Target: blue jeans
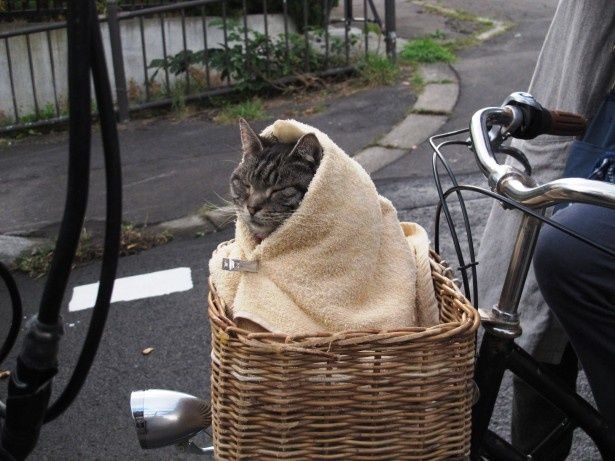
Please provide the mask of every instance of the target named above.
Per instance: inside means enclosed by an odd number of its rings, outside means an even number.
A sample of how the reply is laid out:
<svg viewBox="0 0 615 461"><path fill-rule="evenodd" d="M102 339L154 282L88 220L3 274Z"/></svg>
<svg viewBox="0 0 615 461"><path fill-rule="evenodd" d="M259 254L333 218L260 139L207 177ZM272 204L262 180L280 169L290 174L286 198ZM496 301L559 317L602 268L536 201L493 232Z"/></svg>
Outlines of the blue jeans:
<svg viewBox="0 0 615 461"><path fill-rule="evenodd" d="M585 370L599 410L605 417L609 426L615 430L615 393L612 388L615 381L615 259L592 247L549 226L545 225L541 230L534 257L534 267L538 284L547 304L555 313L567 334L576 353ZM615 249L615 210L582 204L574 204L557 212L552 219L611 249Z"/></svg>

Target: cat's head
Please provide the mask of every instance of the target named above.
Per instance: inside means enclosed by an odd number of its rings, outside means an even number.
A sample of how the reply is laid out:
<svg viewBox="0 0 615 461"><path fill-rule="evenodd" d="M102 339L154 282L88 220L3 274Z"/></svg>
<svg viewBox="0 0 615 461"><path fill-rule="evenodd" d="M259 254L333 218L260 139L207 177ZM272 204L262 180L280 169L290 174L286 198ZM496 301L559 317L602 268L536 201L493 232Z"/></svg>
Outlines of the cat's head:
<svg viewBox="0 0 615 461"><path fill-rule="evenodd" d="M306 134L295 143L288 144L262 138L256 134L245 120L240 119L239 125L243 152L243 159L231 176L231 194L238 218L245 223L257 240L261 241L281 225L298 208L319 165L323 154L322 147L314 134Z"/></svg>

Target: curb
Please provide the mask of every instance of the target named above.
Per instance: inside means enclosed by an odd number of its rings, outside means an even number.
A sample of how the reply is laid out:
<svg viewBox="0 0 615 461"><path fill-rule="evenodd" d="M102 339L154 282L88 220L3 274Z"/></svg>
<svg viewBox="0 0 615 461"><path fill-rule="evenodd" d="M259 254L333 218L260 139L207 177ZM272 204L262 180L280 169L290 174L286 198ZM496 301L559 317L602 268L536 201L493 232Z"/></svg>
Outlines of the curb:
<svg viewBox="0 0 615 461"><path fill-rule="evenodd" d="M409 114L375 143L364 148L352 156L369 174L373 173L387 166L413 150L441 128L445 124L457 102L459 94L459 78L457 73L451 65L442 63L422 65L420 71L426 84L413 107L408 110ZM172 232L179 231L186 234L191 233L207 233L216 232L224 229L232 223L226 214L215 209L204 213L196 214L175 220L158 224L155 228Z"/></svg>
<svg viewBox="0 0 615 461"><path fill-rule="evenodd" d="M448 119L457 102L459 93L459 78L452 65L441 63L422 65L420 71L426 84L413 107L408 110L408 115L377 142L364 148L352 156L370 174L387 166L413 150L441 128ZM225 230L233 221L226 212L217 209L213 209L208 211L197 213L173 220L160 223L150 227L156 231L167 231L178 234L197 236Z"/></svg>
<svg viewBox="0 0 615 461"><path fill-rule="evenodd" d="M10 267L18 258L23 253L45 245L49 245L51 241L47 239L37 238L29 238L11 235L4 235L0 234L0 262Z"/></svg>
<svg viewBox="0 0 615 461"><path fill-rule="evenodd" d="M436 63L421 66L420 71L426 84L408 115L387 134L374 144L365 148L352 156L371 174L385 167L394 162L426 140L435 133L445 124L457 102L459 94L459 78L453 67L448 64Z"/></svg>
<svg viewBox="0 0 615 461"><path fill-rule="evenodd" d="M370 174L375 172L398 160L410 152L440 129L448 119L457 101L459 93L459 79L455 70L449 64L438 63L421 66L420 71L426 84L413 107L408 109L408 115L375 143L364 148L352 156ZM196 213L173 220L163 222L150 226L150 230L157 232L167 231L177 235L199 236L224 230L233 222L225 212L218 209L214 209ZM0 261L11 266L22 252L33 249L43 244L42 240L0 234Z"/></svg>
<svg viewBox="0 0 615 461"><path fill-rule="evenodd" d="M408 110L408 115L375 143L364 148L352 156L371 174L396 161L413 150L441 127L448 119L457 101L459 92L459 79L454 69L448 64L437 63L424 65L419 69L426 84L423 91L419 96L413 107ZM157 232L167 231L177 235L199 236L224 230L232 223L228 214L218 209L214 209L204 212L196 213L173 220L160 223L150 226L150 230ZM11 266L24 251L33 249L44 244L42 240L0 234L0 261Z"/></svg>

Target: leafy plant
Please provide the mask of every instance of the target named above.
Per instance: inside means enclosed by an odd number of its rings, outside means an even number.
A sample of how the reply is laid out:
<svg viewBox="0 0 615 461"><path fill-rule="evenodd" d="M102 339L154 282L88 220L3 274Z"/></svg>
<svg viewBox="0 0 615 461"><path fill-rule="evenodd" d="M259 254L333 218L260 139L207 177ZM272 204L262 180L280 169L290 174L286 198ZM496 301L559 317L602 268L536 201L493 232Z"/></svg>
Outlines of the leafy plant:
<svg viewBox="0 0 615 461"><path fill-rule="evenodd" d="M47 103L39 112L39 119L41 120L45 120L52 119L56 117L56 113L55 106L51 103Z"/></svg>
<svg viewBox="0 0 615 461"><path fill-rule="evenodd" d="M38 120L38 116L34 113L29 113L31 114L26 114L22 115L19 117L19 121L24 124L32 123Z"/></svg>
<svg viewBox="0 0 615 461"><path fill-rule="evenodd" d="M455 58L454 53L446 46L431 38L428 37L411 40L406 44L400 54L402 58L408 61L413 62L431 63L436 62L452 62Z"/></svg>
<svg viewBox="0 0 615 461"><path fill-rule="evenodd" d="M178 76L185 73L193 73L193 66L207 66L220 74L222 80L232 81L240 91L256 92L268 87L285 88L277 80L289 76L296 76L304 73L314 72L345 63L346 45L340 37L330 37L328 50L316 50L325 46L324 33L323 29L316 29L310 32L310 38L306 41L305 36L293 33L273 38L255 30L245 29L238 20L230 19L226 21L227 41L218 48L210 48L197 51L185 50L164 59L153 59L148 67L155 70L152 75L152 80L162 70L166 70ZM225 26L222 19L213 19L210 26L221 28ZM349 47L354 45L358 39L354 34L350 39Z"/></svg>

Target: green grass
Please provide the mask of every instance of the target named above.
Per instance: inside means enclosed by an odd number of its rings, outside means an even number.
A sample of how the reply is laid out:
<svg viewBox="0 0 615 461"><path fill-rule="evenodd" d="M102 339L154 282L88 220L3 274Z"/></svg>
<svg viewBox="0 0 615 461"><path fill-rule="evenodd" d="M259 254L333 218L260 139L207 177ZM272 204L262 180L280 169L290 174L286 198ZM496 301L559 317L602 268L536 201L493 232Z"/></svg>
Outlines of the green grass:
<svg viewBox="0 0 615 461"><path fill-rule="evenodd" d="M34 115L33 113L31 114L27 114L20 116L19 121L24 124L31 123L32 123L38 120L38 118L35 113Z"/></svg>
<svg viewBox="0 0 615 461"><path fill-rule="evenodd" d="M455 54L446 46L431 38L420 38L409 41L404 47L400 54L401 58L409 62L416 63L450 62L455 60Z"/></svg>
<svg viewBox="0 0 615 461"><path fill-rule="evenodd" d="M214 118L215 122L224 124L235 123L240 117L249 120L257 120L265 118L266 115L263 103L259 98L252 98L254 99L244 101L233 105L229 104L224 106Z"/></svg>
<svg viewBox="0 0 615 461"><path fill-rule="evenodd" d="M25 273L32 277L41 277L46 273L50 265L54 249L53 245L46 245L21 254L15 262L15 269Z"/></svg>
<svg viewBox="0 0 615 461"><path fill-rule="evenodd" d="M52 103L48 103L40 110L39 115L39 120L47 120L52 119L56 117L56 112L55 107Z"/></svg>
<svg viewBox="0 0 615 461"><path fill-rule="evenodd" d="M374 54L368 54L359 62L358 66L359 76L362 83L369 86L390 85L396 82L399 75L399 68L386 57Z"/></svg>
<svg viewBox="0 0 615 461"><path fill-rule="evenodd" d="M181 114L185 111L186 107L186 94L185 82L177 80L171 89L172 109L177 113Z"/></svg>
<svg viewBox="0 0 615 461"><path fill-rule="evenodd" d="M422 92L426 84L425 80L418 69L413 69L410 79L410 83L413 90L418 93Z"/></svg>
<svg viewBox="0 0 615 461"><path fill-rule="evenodd" d="M374 23L367 23L367 32L369 33L373 33L377 35L381 35L382 34L382 30L381 28L378 24Z"/></svg>

